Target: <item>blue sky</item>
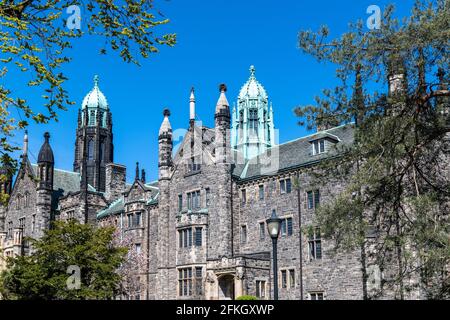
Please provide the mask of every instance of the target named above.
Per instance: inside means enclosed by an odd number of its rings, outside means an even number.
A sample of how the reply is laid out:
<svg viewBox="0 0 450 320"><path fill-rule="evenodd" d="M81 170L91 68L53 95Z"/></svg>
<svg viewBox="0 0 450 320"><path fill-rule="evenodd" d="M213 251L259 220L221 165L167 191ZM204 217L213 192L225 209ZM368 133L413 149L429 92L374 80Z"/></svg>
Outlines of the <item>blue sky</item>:
<svg viewBox="0 0 450 320"><path fill-rule="evenodd" d="M51 132L51 144L55 154L55 167L72 171L77 113L83 98L93 86L93 75L98 74L100 78L100 88L107 97L113 116L115 162L127 165L127 180L131 181L134 177L134 167L136 160L146 169L148 181L157 179L157 136L162 117L162 108L169 107L172 112L171 121L173 129L187 128L189 119L189 91L192 85L196 90L197 110L198 117L207 126L214 126L214 109L219 94L218 85L226 82L228 89L227 96L230 104L235 102L240 88L248 78L250 65L255 65L257 79L264 85L274 106L275 127L279 129L279 142L291 140L308 133L305 128L299 126L293 112L294 106L314 103L314 95L319 95L322 89L332 87L336 84L333 65L320 64L299 50L297 44L297 35L300 30L310 29L316 30L323 24L330 26L331 36L337 36L346 31L348 22L369 18L365 11L369 5L376 4L383 8L393 1L379 0L307 0L189 0L157 0L154 4L172 21L160 30L164 32L175 32L178 36L178 44L172 48L163 48L159 54L141 62L141 67L124 63L114 54L103 56L97 54L102 45L96 38L84 36L74 42L74 48L68 52L74 60L62 70L70 79L65 85L76 105L67 111L60 113L59 122L46 125L31 125L29 129L31 159L34 163L43 140L42 136L45 131ZM413 0L397 0L397 15L403 16L409 13ZM33 107L41 107L42 101L31 94L28 98ZM16 94L27 92L26 88L17 88ZM14 140L21 144L21 136L15 136Z"/></svg>

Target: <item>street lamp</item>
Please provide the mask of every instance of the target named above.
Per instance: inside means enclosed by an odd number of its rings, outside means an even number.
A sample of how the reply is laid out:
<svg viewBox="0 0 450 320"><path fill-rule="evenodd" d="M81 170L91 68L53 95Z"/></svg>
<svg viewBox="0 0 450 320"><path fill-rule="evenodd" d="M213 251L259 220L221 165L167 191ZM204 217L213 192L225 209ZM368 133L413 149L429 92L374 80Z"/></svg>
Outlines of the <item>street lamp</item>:
<svg viewBox="0 0 450 320"><path fill-rule="evenodd" d="M266 220L268 230L269 234L272 239L273 249L273 269L274 289L274 300L278 300L278 278L277 255L277 242L280 230L282 219L278 218L274 209L272 212L272 216Z"/></svg>

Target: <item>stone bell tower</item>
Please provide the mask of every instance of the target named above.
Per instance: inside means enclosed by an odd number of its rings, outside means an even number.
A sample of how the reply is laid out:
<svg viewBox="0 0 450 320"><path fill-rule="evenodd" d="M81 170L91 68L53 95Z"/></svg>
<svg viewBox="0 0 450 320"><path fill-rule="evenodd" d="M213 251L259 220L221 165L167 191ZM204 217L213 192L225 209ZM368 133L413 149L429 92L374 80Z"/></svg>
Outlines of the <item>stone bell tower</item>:
<svg viewBox="0 0 450 320"><path fill-rule="evenodd" d="M78 124L76 133L74 169L75 172L80 172L83 162L83 155L86 156L86 167L87 183L93 187L98 191L105 192L106 176L106 165L113 162L113 147L112 116L106 98L99 88L99 83L98 76L94 76L94 87L85 97L78 115ZM83 143L86 143L85 155L83 153L84 148Z"/></svg>

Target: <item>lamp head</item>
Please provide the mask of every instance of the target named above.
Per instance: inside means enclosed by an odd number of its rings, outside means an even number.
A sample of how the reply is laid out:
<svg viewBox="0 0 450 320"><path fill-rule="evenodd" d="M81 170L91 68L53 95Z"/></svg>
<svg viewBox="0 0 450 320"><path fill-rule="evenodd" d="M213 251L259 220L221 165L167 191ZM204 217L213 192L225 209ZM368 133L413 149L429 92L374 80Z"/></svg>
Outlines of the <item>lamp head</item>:
<svg viewBox="0 0 450 320"><path fill-rule="evenodd" d="M280 232L282 219L278 218L274 209L272 212L272 216L268 219L266 220L268 232L272 239L277 239L279 235Z"/></svg>

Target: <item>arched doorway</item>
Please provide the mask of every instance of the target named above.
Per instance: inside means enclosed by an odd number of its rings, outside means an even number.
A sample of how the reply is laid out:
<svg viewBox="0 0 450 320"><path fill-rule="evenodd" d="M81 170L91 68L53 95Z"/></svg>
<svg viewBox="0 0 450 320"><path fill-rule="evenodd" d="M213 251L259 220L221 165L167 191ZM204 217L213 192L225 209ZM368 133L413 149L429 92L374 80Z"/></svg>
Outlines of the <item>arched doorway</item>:
<svg viewBox="0 0 450 320"><path fill-rule="evenodd" d="M226 275L224 275L218 278L219 290L218 295L220 300L234 300L235 298L234 285L234 276L230 274Z"/></svg>

